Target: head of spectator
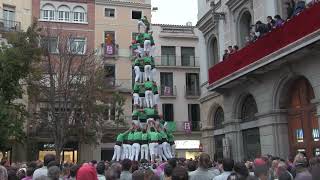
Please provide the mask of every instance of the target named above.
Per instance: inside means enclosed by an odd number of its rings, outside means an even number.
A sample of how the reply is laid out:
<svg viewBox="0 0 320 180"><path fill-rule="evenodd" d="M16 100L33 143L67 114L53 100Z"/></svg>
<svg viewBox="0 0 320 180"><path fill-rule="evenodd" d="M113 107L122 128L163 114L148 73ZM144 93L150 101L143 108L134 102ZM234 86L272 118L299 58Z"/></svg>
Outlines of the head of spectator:
<svg viewBox="0 0 320 180"><path fill-rule="evenodd" d="M77 165L73 165L72 167L71 165L70 172L70 176L71 178L75 178L78 170L79 168L79 166Z"/></svg>
<svg viewBox="0 0 320 180"><path fill-rule="evenodd" d="M272 16L267 16L267 20L268 24L269 24L273 26L274 24L274 18L273 20Z"/></svg>
<svg viewBox="0 0 320 180"><path fill-rule="evenodd" d="M104 175L105 173L105 165L103 161L102 161L98 163L97 164L96 168L97 174Z"/></svg>
<svg viewBox="0 0 320 180"><path fill-rule="evenodd" d="M293 179L292 175L288 172L285 172L283 173L278 176L278 180L292 180Z"/></svg>
<svg viewBox="0 0 320 180"><path fill-rule="evenodd" d="M132 180L144 180L144 175L145 177L144 172L143 170L138 170L134 172L133 172L132 176Z"/></svg>
<svg viewBox="0 0 320 180"><path fill-rule="evenodd" d="M117 173L115 172L116 171L110 168L106 171L106 179L109 180L115 180L119 179Z"/></svg>
<svg viewBox="0 0 320 180"><path fill-rule="evenodd" d="M129 159L124 159L121 164L122 164L122 171L130 171L132 165L132 161Z"/></svg>
<svg viewBox="0 0 320 180"><path fill-rule="evenodd" d="M77 172L76 179L79 180L97 180L97 174L96 170L92 165L88 164L83 164L79 169Z"/></svg>
<svg viewBox="0 0 320 180"><path fill-rule="evenodd" d="M240 162L236 162L238 163L235 163L234 168L235 173L237 173L240 178L243 179L243 178L246 179L249 175L249 171L245 164Z"/></svg>
<svg viewBox="0 0 320 180"><path fill-rule="evenodd" d="M136 161L132 161L131 170L132 173L135 171L139 169L139 163Z"/></svg>
<svg viewBox="0 0 320 180"><path fill-rule="evenodd" d="M208 169L210 165L210 156L207 154L206 153L202 153L199 158L199 168L206 169Z"/></svg>
<svg viewBox="0 0 320 180"><path fill-rule="evenodd" d="M10 161L6 158L2 158L0 164L0 165L5 167L6 168L10 167Z"/></svg>
<svg viewBox="0 0 320 180"><path fill-rule="evenodd" d="M90 165L96 168L97 164L97 161L95 160L93 160L89 162Z"/></svg>
<svg viewBox="0 0 320 180"><path fill-rule="evenodd" d="M280 15L278 15L278 14L274 16L275 21L279 21L279 20L283 21L283 20Z"/></svg>
<svg viewBox="0 0 320 180"><path fill-rule="evenodd" d="M228 46L229 55L230 54L234 53L233 52L233 47L232 46Z"/></svg>
<svg viewBox="0 0 320 180"><path fill-rule="evenodd" d="M49 163L56 160L56 156L53 154L46 154L44 157L44 166L48 166Z"/></svg>
<svg viewBox="0 0 320 180"><path fill-rule="evenodd" d="M120 176L122 168L120 163L113 163L110 168L111 169L116 173L118 179L119 177L120 179Z"/></svg>
<svg viewBox="0 0 320 180"><path fill-rule="evenodd" d="M170 164L166 164L164 168L164 173L165 177L166 177L170 178L172 175L173 168Z"/></svg>
<svg viewBox="0 0 320 180"><path fill-rule="evenodd" d="M222 166L223 164L223 169L225 172L229 172L233 170L234 165L234 161L232 159L226 158L224 160L223 158Z"/></svg>
<svg viewBox="0 0 320 180"><path fill-rule="evenodd" d="M0 179L7 180L8 178L7 170L4 166L0 165Z"/></svg>
<svg viewBox="0 0 320 180"><path fill-rule="evenodd" d="M174 180L188 180L189 176L188 177L188 173L186 169L181 167L177 167L173 169L172 175L171 179Z"/></svg>
<svg viewBox="0 0 320 180"><path fill-rule="evenodd" d="M233 47L234 52L238 51L239 50L239 46L235 45Z"/></svg>
<svg viewBox="0 0 320 180"><path fill-rule="evenodd" d="M241 179L237 173L231 173L227 178L227 180L241 180Z"/></svg>
<svg viewBox="0 0 320 180"><path fill-rule="evenodd" d="M26 176L28 177L32 177L35 170L36 170L37 166L36 162L31 162L27 164L26 172Z"/></svg>
<svg viewBox="0 0 320 180"><path fill-rule="evenodd" d="M197 168L197 162L192 160L187 162L187 167L189 172L195 171Z"/></svg>
<svg viewBox="0 0 320 180"><path fill-rule="evenodd" d="M294 166L297 167L307 167L307 161L305 156L303 155L305 154L299 153L295 156L294 161Z"/></svg>
<svg viewBox="0 0 320 180"><path fill-rule="evenodd" d="M25 178L26 176L26 168L20 168L17 172L17 174L16 175L19 180Z"/></svg>
<svg viewBox="0 0 320 180"><path fill-rule="evenodd" d="M53 161L52 161L47 164L47 168L49 168L53 166L59 166L59 165L55 160Z"/></svg>
<svg viewBox="0 0 320 180"><path fill-rule="evenodd" d="M258 158L254 160L254 162L253 167L255 176L259 178L261 180L267 180L268 176L269 167L268 166L266 161L261 158Z"/></svg>
<svg viewBox="0 0 320 180"><path fill-rule="evenodd" d="M50 178L50 180L59 180L60 172L60 168L56 166L50 166L52 167L48 168L48 178Z"/></svg>
<svg viewBox="0 0 320 180"><path fill-rule="evenodd" d="M177 159L176 158L172 158L168 160L168 164L169 164L173 167L171 168L175 168L177 165Z"/></svg>

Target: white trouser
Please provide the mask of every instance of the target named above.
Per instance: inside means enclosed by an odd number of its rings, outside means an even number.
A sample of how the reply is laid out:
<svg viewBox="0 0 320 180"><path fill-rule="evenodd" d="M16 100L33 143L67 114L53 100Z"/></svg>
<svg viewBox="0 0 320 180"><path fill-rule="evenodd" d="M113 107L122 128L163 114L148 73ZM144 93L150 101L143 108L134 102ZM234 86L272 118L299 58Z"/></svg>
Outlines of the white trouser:
<svg viewBox="0 0 320 180"><path fill-rule="evenodd" d="M134 106L135 105L139 105L139 94L137 93L133 93Z"/></svg>
<svg viewBox="0 0 320 180"><path fill-rule="evenodd" d="M144 52L146 53L150 53L151 49L151 41L149 40L145 40L144 43Z"/></svg>
<svg viewBox="0 0 320 180"><path fill-rule="evenodd" d="M130 152L131 148L130 150L131 145L127 144L123 144L123 149L124 159L129 159L130 157Z"/></svg>
<svg viewBox="0 0 320 180"><path fill-rule="evenodd" d="M155 143L149 143L149 148L151 159L151 161L154 161L156 156L157 156L157 145L159 144Z"/></svg>
<svg viewBox="0 0 320 180"><path fill-rule="evenodd" d="M157 79L157 72L155 66L151 71L151 81L156 81Z"/></svg>
<svg viewBox="0 0 320 180"><path fill-rule="evenodd" d="M144 25L143 21L139 20L138 23L138 32L140 33L141 26L144 27L145 30L147 28L145 24Z"/></svg>
<svg viewBox="0 0 320 180"><path fill-rule="evenodd" d="M114 148L114 154L112 158L112 161L116 161L114 160L119 161L120 160L121 154L121 147L119 145L115 145Z"/></svg>
<svg viewBox="0 0 320 180"><path fill-rule="evenodd" d="M144 68L144 73L145 71L144 75L145 73L144 80L147 81L149 79L151 82L152 78L151 65L145 65Z"/></svg>
<svg viewBox="0 0 320 180"><path fill-rule="evenodd" d="M124 146L122 143L121 150L121 160L124 160L125 159Z"/></svg>
<svg viewBox="0 0 320 180"><path fill-rule="evenodd" d="M164 145L160 144L158 146L158 153L160 161L164 161L162 160L167 161L167 159L163 152L163 146Z"/></svg>
<svg viewBox="0 0 320 180"><path fill-rule="evenodd" d="M132 155L132 145L128 144L127 148L128 150L128 159L130 159Z"/></svg>
<svg viewBox="0 0 320 180"><path fill-rule="evenodd" d="M135 76L135 82L138 82L140 80L141 81L140 77L141 79L141 74L139 66L134 66Z"/></svg>
<svg viewBox="0 0 320 180"><path fill-rule="evenodd" d="M153 97L153 101L154 105L159 105L159 100L160 102L159 98L159 94L154 94Z"/></svg>
<svg viewBox="0 0 320 180"><path fill-rule="evenodd" d="M139 103L140 107L144 107L144 103L145 97L139 97Z"/></svg>
<svg viewBox="0 0 320 180"><path fill-rule="evenodd" d="M175 152L176 146L174 143L172 146L171 144L171 149L172 157L175 157L176 156Z"/></svg>
<svg viewBox="0 0 320 180"><path fill-rule="evenodd" d="M162 143L163 152L167 159L171 159L172 157L171 151L171 147L170 147L169 143L165 142Z"/></svg>
<svg viewBox="0 0 320 180"><path fill-rule="evenodd" d="M149 150L148 144L145 144L141 145L141 159L144 159L149 160L148 152Z"/></svg>
<svg viewBox="0 0 320 180"><path fill-rule="evenodd" d="M129 159L137 161L139 160L140 147L140 144L138 143L134 143L132 146L132 151L131 158Z"/></svg>
<svg viewBox="0 0 320 180"><path fill-rule="evenodd" d="M145 93L145 97L146 107L152 108L153 106L153 95L151 90L146 90Z"/></svg>

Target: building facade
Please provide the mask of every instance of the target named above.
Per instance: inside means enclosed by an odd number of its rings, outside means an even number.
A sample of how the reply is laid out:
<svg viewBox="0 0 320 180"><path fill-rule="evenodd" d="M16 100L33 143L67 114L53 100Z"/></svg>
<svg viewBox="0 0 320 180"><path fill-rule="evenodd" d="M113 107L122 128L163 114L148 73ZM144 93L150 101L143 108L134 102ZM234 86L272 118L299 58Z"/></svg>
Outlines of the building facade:
<svg viewBox="0 0 320 180"><path fill-rule="evenodd" d="M96 0L95 3L95 45L96 49L99 49L99 55L108 74L106 78L107 78L111 88L110 95L115 92L118 92L125 97L124 113L126 124L130 126L132 110L132 70L132 63L130 58L131 54L130 47L133 39L138 31L137 21L145 16L151 21L151 1L149 0L116 1ZM100 145L96 147L96 155L93 159L111 160L113 153L114 143L116 135L121 132L127 130L129 126L123 126L116 129L115 126L110 126L109 130L105 131L102 137ZM116 114L117 112L110 110L111 115L109 120L111 125L115 121L113 114Z"/></svg>
<svg viewBox="0 0 320 180"><path fill-rule="evenodd" d="M292 17L280 27L273 30L249 45L245 45L246 36L249 36L251 25L260 20L266 24L266 16L281 15L284 19L288 18L286 8L285 1L267 0L241 0L237 1L229 0L199 0L198 27L203 34L199 38L201 76L200 74L201 88L201 99L202 144L204 144L204 151L208 152L217 159L224 157L231 157L236 160L251 159L261 155L269 154L285 158L293 157L297 152L303 152L309 157L319 154L319 119L320 111L319 98L320 94L319 83L319 70L320 64L317 60L319 56L319 23L313 18L319 9L319 4L313 5L296 16ZM223 52L229 45L239 45L242 49L222 62ZM303 21L308 18L308 22Z"/></svg>
<svg viewBox="0 0 320 180"><path fill-rule="evenodd" d="M200 120L200 106L198 100L200 96L199 76L200 74L199 58L198 39L199 30L192 26L167 25L159 24L153 24L152 27L153 35L156 46L154 55L155 59L155 64L157 69L156 80L159 87L160 99L160 104L158 108L159 112L163 115L163 119L167 121L175 121L176 123L175 141L177 146L177 157L195 158L198 154L199 150L201 133L200 132L201 125Z"/></svg>

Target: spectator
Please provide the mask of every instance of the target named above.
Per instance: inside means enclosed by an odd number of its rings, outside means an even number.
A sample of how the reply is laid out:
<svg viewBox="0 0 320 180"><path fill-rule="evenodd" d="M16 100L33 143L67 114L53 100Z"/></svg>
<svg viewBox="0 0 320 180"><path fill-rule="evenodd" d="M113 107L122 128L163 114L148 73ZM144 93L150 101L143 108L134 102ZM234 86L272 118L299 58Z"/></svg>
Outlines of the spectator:
<svg viewBox="0 0 320 180"><path fill-rule="evenodd" d="M26 177L26 168L21 168L17 171L16 175L19 180L20 180Z"/></svg>
<svg viewBox="0 0 320 180"><path fill-rule="evenodd" d="M190 178L190 180L201 180L212 179L216 176L214 174L209 171L210 163L210 156L208 154L204 153L202 153L199 158L199 166L196 171L192 172L189 174Z"/></svg>
<svg viewBox="0 0 320 180"><path fill-rule="evenodd" d="M8 177L7 170L4 166L0 165L0 179L3 180L8 180Z"/></svg>
<svg viewBox="0 0 320 180"><path fill-rule="evenodd" d="M294 0L290 0L286 2L285 3L287 11L287 19L291 18L292 17L295 5L295 1Z"/></svg>
<svg viewBox="0 0 320 180"><path fill-rule="evenodd" d="M229 54L228 50L224 50L223 60L226 60L228 58Z"/></svg>
<svg viewBox="0 0 320 180"><path fill-rule="evenodd" d="M76 176L76 180L97 180L98 178L97 179L97 174L95 168L91 165L87 163L86 163L82 165L79 169Z"/></svg>
<svg viewBox="0 0 320 180"><path fill-rule="evenodd" d="M234 161L230 159L225 158L227 159L223 159L222 166L222 167L224 171L223 173L218 176L215 177L214 180L227 180L228 177L232 172L234 165Z"/></svg>
<svg viewBox="0 0 320 180"><path fill-rule="evenodd" d="M120 180L131 180L132 178L132 174L130 172L130 168L131 170L132 163L130 159L124 159L122 162L122 171L120 175Z"/></svg>
<svg viewBox="0 0 320 180"><path fill-rule="evenodd" d="M106 175L106 180L117 180L120 179L116 176L118 176L115 170L114 170L110 168L110 169L107 170Z"/></svg>
<svg viewBox="0 0 320 180"><path fill-rule="evenodd" d="M209 169L210 173L214 174L214 176L216 176L220 175L220 171L218 165L214 164L215 163L210 162Z"/></svg>
<svg viewBox="0 0 320 180"><path fill-rule="evenodd" d="M238 51L239 49L240 48L236 45L234 45L233 48L234 53Z"/></svg>
<svg viewBox="0 0 320 180"><path fill-rule="evenodd" d="M276 171L278 179L282 179L284 180L288 179L289 180L293 180L293 177L289 171L287 170L288 168L285 162L281 161L278 164L277 171Z"/></svg>
<svg viewBox="0 0 320 180"><path fill-rule="evenodd" d="M173 168L170 164L166 164L164 168L164 179L167 180L171 180L172 176L171 178L172 174Z"/></svg>
<svg viewBox="0 0 320 180"><path fill-rule="evenodd" d="M138 170L134 172L133 172L132 176L132 180L144 180L144 171L142 170Z"/></svg>
<svg viewBox="0 0 320 180"><path fill-rule="evenodd" d="M237 173L231 173L227 178L226 180L240 180L240 178Z"/></svg>
<svg viewBox="0 0 320 180"><path fill-rule="evenodd" d="M234 53L234 50L232 46L228 46L229 55Z"/></svg>
<svg viewBox="0 0 320 180"><path fill-rule="evenodd" d="M77 165L73 165L72 167L71 165L70 172L70 180L76 180L76 175L79 168L79 166Z"/></svg>
<svg viewBox="0 0 320 180"><path fill-rule="evenodd" d="M7 170L10 166L10 163L8 159L6 158L2 158L0 164L2 166L6 168Z"/></svg>
<svg viewBox="0 0 320 180"><path fill-rule="evenodd" d="M98 163L96 167L98 180L106 180L105 173L105 163L102 161Z"/></svg>
<svg viewBox="0 0 320 180"><path fill-rule="evenodd" d="M269 31L273 29L271 28L274 28L275 26L275 20L271 17L273 16L267 16L267 20L268 24L266 25L268 25L268 29Z"/></svg>
<svg viewBox="0 0 320 180"><path fill-rule="evenodd" d="M293 12L292 17L297 15L303 11L306 7L305 1L301 0L295 0L295 4Z"/></svg>
<svg viewBox="0 0 320 180"><path fill-rule="evenodd" d="M275 22L275 28L278 28L282 26L284 22L284 21L281 17L280 15L276 15L274 16Z"/></svg>
<svg viewBox="0 0 320 180"><path fill-rule="evenodd" d="M307 161L304 155L300 153L296 155L294 162L296 177L295 175L295 180L312 180L312 176L308 170L307 167Z"/></svg>
<svg viewBox="0 0 320 180"><path fill-rule="evenodd" d="M186 169L181 167L178 167L174 168L174 169L172 173L172 180L189 180L189 178L188 173ZM191 180L191 177L190 178Z"/></svg>
<svg viewBox="0 0 320 180"><path fill-rule="evenodd" d="M261 158L257 158L259 159L255 159L253 166L254 174L258 179L259 177L259 180L267 180L268 178L268 172L269 168L266 161Z"/></svg>
<svg viewBox="0 0 320 180"><path fill-rule="evenodd" d="M269 31L268 27L269 26L265 24L260 21L257 21L255 26L256 36L259 37L263 36L265 34Z"/></svg>
<svg viewBox="0 0 320 180"><path fill-rule="evenodd" d="M316 158L312 158L310 161L310 173L312 174L313 180L316 180L317 177L320 177L320 158L318 157Z"/></svg>
<svg viewBox="0 0 320 180"><path fill-rule="evenodd" d="M197 168L197 162L192 160L191 160L187 162L187 166L188 170L189 173L195 171Z"/></svg>
<svg viewBox="0 0 320 180"><path fill-rule="evenodd" d="M32 162L28 164L26 170L26 177L21 180L32 180L32 178L33 174L36 169L37 165L35 162Z"/></svg>
<svg viewBox="0 0 320 180"><path fill-rule="evenodd" d="M120 176L122 168L120 163L114 163L112 164L110 169L113 171L117 178L118 180L120 177Z"/></svg>
<svg viewBox="0 0 320 180"><path fill-rule="evenodd" d="M48 168L48 172L47 176L49 179L50 180L59 180L60 172L60 168L56 166L52 166Z"/></svg>
<svg viewBox="0 0 320 180"><path fill-rule="evenodd" d="M43 167L38 169L34 171L32 179L35 180L40 177L42 176L47 177L48 171L48 167L47 167L50 162L54 162L55 160L55 155L51 154L46 154L44 158L44 165Z"/></svg>
<svg viewBox="0 0 320 180"><path fill-rule="evenodd" d="M239 163L235 163L234 168L235 173L236 173L239 178L239 179L243 180L247 179L247 178L249 175L249 171L247 167L246 167L244 163L243 163L237 162Z"/></svg>

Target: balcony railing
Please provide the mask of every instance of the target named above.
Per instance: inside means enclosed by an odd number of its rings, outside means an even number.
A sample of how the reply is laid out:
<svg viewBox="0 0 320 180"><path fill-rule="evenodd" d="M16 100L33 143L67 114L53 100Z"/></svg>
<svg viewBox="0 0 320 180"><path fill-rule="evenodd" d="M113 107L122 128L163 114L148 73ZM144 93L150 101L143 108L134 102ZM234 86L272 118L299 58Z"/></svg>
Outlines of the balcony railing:
<svg viewBox="0 0 320 180"><path fill-rule="evenodd" d="M176 97L177 93L176 88L176 86L161 86L160 89L161 89L160 93L160 97Z"/></svg>
<svg viewBox="0 0 320 180"><path fill-rule="evenodd" d="M201 127L201 122L199 121L191 121L192 129L190 130L195 131L200 131Z"/></svg>
<svg viewBox="0 0 320 180"><path fill-rule="evenodd" d="M156 66L163 66L168 67L166 66L175 67L180 67L184 68L191 67L199 67L199 59L198 57L190 56L185 56L167 55L164 55L160 56L156 56L155 58L155 62Z"/></svg>
<svg viewBox="0 0 320 180"><path fill-rule="evenodd" d="M302 48L297 46L298 42L305 40L309 42L309 44L316 41L319 36L315 36L316 32L319 32L320 26L320 2L307 9L283 24L283 26L273 30L260 38L255 42L245 47L232 55L226 60L217 64L209 69L209 88L213 89L218 87L239 77L256 69L266 65L279 59L280 57L268 58L277 52L281 53L285 52L292 51L296 48ZM303 45L307 47L307 44Z"/></svg>
<svg viewBox="0 0 320 180"><path fill-rule="evenodd" d="M103 48L103 56L106 58L115 58L119 56L119 45L117 44L108 45L104 43L100 46Z"/></svg>
<svg viewBox="0 0 320 180"><path fill-rule="evenodd" d="M199 67L199 58L198 58L194 56L181 56L181 66L190 67Z"/></svg>
<svg viewBox="0 0 320 180"><path fill-rule="evenodd" d="M176 66L176 56L174 55L162 55L160 59L161 60L160 64L156 63L159 65L166 66Z"/></svg>
<svg viewBox="0 0 320 180"><path fill-rule="evenodd" d="M8 20L4 19L0 19L0 30L3 31L9 32L16 31L20 31L21 29L21 23L16 21Z"/></svg>
<svg viewBox="0 0 320 180"><path fill-rule="evenodd" d="M188 122L190 123L191 132L197 132L201 130L201 121L192 121ZM186 132L186 133L190 130L186 130L185 123L187 122L177 121L176 124L176 131L181 132Z"/></svg>
<svg viewBox="0 0 320 180"><path fill-rule="evenodd" d="M200 93L200 88L192 88L189 87L185 88L185 97L188 98L198 98L200 96L201 92Z"/></svg>

